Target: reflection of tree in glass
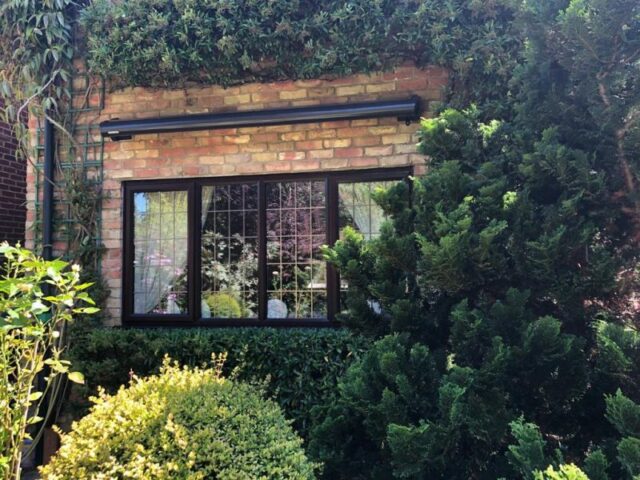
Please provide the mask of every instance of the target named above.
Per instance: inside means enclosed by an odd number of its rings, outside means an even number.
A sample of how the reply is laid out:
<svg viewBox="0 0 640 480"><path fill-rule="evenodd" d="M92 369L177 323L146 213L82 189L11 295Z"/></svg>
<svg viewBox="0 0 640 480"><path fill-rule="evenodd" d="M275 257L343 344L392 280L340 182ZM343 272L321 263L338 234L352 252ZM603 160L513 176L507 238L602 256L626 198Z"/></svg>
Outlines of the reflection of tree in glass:
<svg viewBox="0 0 640 480"><path fill-rule="evenodd" d="M282 300L287 306L289 317L306 318L326 315L326 283L325 266L320 254L320 246L326 242L326 205L325 186L323 182L280 182L267 185L267 210L266 214L268 277L269 298Z"/></svg>
<svg viewBox="0 0 640 480"><path fill-rule="evenodd" d="M241 306L243 317L254 317L257 304L258 260L255 245L247 242L242 236L237 234L227 238L221 234L210 231L205 231L202 236L202 284L203 298L208 297L207 293L224 292L233 296Z"/></svg>
<svg viewBox="0 0 640 480"><path fill-rule="evenodd" d="M349 226L362 233L366 239L371 239L378 236L381 225L386 218L382 209L374 199L397 182L391 181L382 181L380 182L364 182L342 183L339 186L339 208L338 212L340 229Z"/></svg>

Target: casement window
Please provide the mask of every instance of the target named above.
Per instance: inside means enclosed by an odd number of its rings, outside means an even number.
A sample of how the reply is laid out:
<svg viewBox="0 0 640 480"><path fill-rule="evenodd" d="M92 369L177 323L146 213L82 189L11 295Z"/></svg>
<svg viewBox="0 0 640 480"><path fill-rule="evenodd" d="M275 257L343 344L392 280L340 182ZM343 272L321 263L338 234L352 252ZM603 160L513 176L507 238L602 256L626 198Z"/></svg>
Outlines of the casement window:
<svg viewBox="0 0 640 480"><path fill-rule="evenodd" d="M369 238L377 236L384 216L370 195L379 187L387 187L407 177L409 169L396 169L275 176L210 178L161 181L126 181L124 189L123 321L127 324L238 325L330 325L339 309L340 296L348 286L341 284L334 269L323 260L321 246L336 242L343 227L350 225Z"/></svg>

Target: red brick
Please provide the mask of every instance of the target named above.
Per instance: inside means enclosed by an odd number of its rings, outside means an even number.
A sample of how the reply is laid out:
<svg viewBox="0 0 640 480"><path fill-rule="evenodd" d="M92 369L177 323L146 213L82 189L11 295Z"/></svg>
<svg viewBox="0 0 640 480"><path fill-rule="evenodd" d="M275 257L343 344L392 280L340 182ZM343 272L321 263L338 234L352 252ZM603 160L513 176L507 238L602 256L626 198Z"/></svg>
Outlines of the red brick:
<svg viewBox="0 0 640 480"><path fill-rule="evenodd" d="M324 149L322 150L312 150L308 152L308 156L311 158L322 158L320 159L332 158L334 155L334 150L332 149Z"/></svg>
<svg viewBox="0 0 640 480"><path fill-rule="evenodd" d="M305 152L300 152L290 151L288 152L281 152L278 156L279 160L286 160L290 161L297 160L303 160L306 156Z"/></svg>
<svg viewBox="0 0 640 480"><path fill-rule="evenodd" d="M320 130L313 130L308 132L307 138L311 140L317 139L321 139L336 138L336 129L322 129Z"/></svg>
<svg viewBox="0 0 640 480"><path fill-rule="evenodd" d="M286 141L300 141L305 139L306 137L306 132L302 131L296 131L294 132L290 132L282 133L280 136L281 140Z"/></svg>
<svg viewBox="0 0 640 480"><path fill-rule="evenodd" d="M217 154L233 154L238 152L239 151L239 147L235 145L215 145L211 147L210 147L209 151L212 153Z"/></svg>
<svg viewBox="0 0 640 480"><path fill-rule="evenodd" d="M423 90L427 88L427 78L411 78L413 79L402 80L398 80L397 85L397 90L402 91L416 91Z"/></svg>
<svg viewBox="0 0 640 480"><path fill-rule="evenodd" d="M353 139L353 145L358 147L362 147L379 145L381 142L381 136L364 136L362 137L357 137Z"/></svg>
<svg viewBox="0 0 640 480"><path fill-rule="evenodd" d="M136 171L136 175L138 175L142 178L149 178L156 177L160 176L160 169L156 168L143 168L141 169L137 169Z"/></svg>
<svg viewBox="0 0 640 480"><path fill-rule="evenodd" d="M363 148L335 148L335 156L339 158L343 158L360 157L363 155Z"/></svg>
<svg viewBox="0 0 640 480"><path fill-rule="evenodd" d="M279 95L282 100L292 100L306 98L307 96L307 90L305 89L300 89L296 90L289 90L281 91Z"/></svg>
<svg viewBox="0 0 640 480"><path fill-rule="evenodd" d="M283 172L290 171L291 169L291 163L287 161L281 161L277 162L269 162L265 164L265 170L268 172Z"/></svg>
<svg viewBox="0 0 640 480"><path fill-rule="evenodd" d="M183 174L188 175L199 175L201 170L199 166L183 166Z"/></svg>
<svg viewBox="0 0 640 480"><path fill-rule="evenodd" d="M259 133L261 134L256 134L252 135L252 142L259 143L266 143L277 142L279 139L279 135L276 133Z"/></svg>
<svg viewBox="0 0 640 480"><path fill-rule="evenodd" d="M304 171L316 170L320 168L320 162L317 160L307 160L303 161L296 161L292 162L291 166L293 171L299 171L306 170Z"/></svg>
<svg viewBox="0 0 640 480"><path fill-rule="evenodd" d="M379 160L376 158L366 157L361 158L356 158L349 161L349 166L357 168L360 167L373 167L379 165Z"/></svg>
<svg viewBox="0 0 640 480"><path fill-rule="evenodd" d="M347 128L338 128L336 132L338 138L348 138L365 136L369 134L369 131L367 127L349 127Z"/></svg>
<svg viewBox="0 0 640 480"><path fill-rule="evenodd" d="M394 150L392 145L386 145L388 146L371 147L365 148L365 154L368 156L383 156L392 155Z"/></svg>
<svg viewBox="0 0 640 480"><path fill-rule="evenodd" d="M306 141L296 142L295 145L295 149L298 150L315 150L323 148L323 141L321 140L309 140L311 141Z"/></svg>
<svg viewBox="0 0 640 480"><path fill-rule="evenodd" d="M321 169L328 169L345 168L349 163L348 159L336 158L329 158L321 161Z"/></svg>
<svg viewBox="0 0 640 480"><path fill-rule="evenodd" d="M326 148L345 148L351 146L352 140L351 138L343 138L339 139L332 139L324 140L322 145Z"/></svg>

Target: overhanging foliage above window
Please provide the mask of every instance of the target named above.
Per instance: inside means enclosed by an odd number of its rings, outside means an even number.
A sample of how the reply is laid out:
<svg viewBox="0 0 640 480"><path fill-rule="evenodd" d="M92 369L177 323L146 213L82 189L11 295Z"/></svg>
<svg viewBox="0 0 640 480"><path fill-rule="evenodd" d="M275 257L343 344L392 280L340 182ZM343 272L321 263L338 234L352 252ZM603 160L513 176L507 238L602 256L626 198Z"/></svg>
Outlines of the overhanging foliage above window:
<svg viewBox="0 0 640 480"><path fill-rule="evenodd" d="M188 82L229 85L260 81L320 78L386 70L404 61L412 61L419 65L435 64L448 65L458 72L474 76L475 83L491 77L494 83L510 73L513 48L521 40L511 33L513 12L510 5L493 2L422 0L293 0L259 1L231 0L211 2L206 0L144 0L116 2L109 0L96 0L82 12L81 22L85 30L88 60L91 70L112 80L115 86L181 86ZM489 63L485 61L487 51L491 51Z"/></svg>

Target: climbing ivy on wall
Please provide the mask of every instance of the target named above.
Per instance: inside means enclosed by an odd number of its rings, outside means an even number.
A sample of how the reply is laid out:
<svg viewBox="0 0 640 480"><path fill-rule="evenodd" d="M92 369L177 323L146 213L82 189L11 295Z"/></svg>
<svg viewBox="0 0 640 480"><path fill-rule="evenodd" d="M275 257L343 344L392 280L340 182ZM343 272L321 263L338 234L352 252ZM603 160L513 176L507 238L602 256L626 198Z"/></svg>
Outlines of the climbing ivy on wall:
<svg viewBox="0 0 640 480"><path fill-rule="evenodd" d="M508 2L500 0L490 2L459 0L326 0L229 0L212 2L205 0L141 0L134 2L113 2L109 0L96 0L81 13L81 22L86 32L87 61L92 71L108 78L117 86L144 86L167 87L181 86L189 82L228 85L259 81L318 78L384 70L410 59L418 65L442 64L451 66L460 84L474 89L484 81L503 85L513 67L515 46L521 39L512 32L513 9Z"/></svg>
<svg viewBox="0 0 640 480"><path fill-rule="evenodd" d="M0 4L0 81L0 93L5 105L3 112L6 121L15 121L21 112L28 108L55 111L62 100L69 97L68 81L71 77L72 60L74 56L72 19L76 6L72 0L44 0L37 2L26 0L8 0Z"/></svg>
<svg viewBox="0 0 640 480"><path fill-rule="evenodd" d="M42 149L32 143L42 143L41 127L45 117L54 124L57 138L56 156L57 172L53 180L59 203L65 206L64 218L58 218L58 236L67 236L67 252L56 252L84 266L83 279L94 282L92 296L100 300L105 298L106 292L99 273L99 266L102 249L99 240L99 211L102 194L101 186L88 174L85 165L87 154L86 141L79 139L76 130L77 110L72 103L74 96L73 81L76 74L73 62L78 53L76 48L77 15L84 3L71 0L8 0L0 4L0 120L10 125L18 141L18 148L15 155L27 162L32 162L35 171L41 170ZM36 130L28 131L27 114L38 120ZM85 82L84 98L95 90L95 82ZM36 221L34 228L35 246L39 246L40 225ZM39 174L34 189L48 181ZM87 109L86 101L76 107Z"/></svg>

